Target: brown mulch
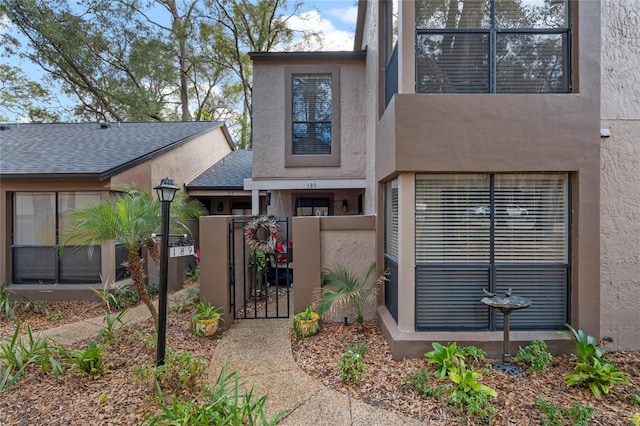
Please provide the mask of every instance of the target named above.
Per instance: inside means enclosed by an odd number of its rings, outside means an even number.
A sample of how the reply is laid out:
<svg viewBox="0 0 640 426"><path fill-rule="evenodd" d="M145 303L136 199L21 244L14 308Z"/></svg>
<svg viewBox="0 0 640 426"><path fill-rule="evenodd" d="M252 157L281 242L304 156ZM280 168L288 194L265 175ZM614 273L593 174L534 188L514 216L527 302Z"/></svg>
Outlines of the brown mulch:
<svg viewBox="0 0 640 426"><path fill-rule="evenodd" d="M133 368L142 364L153 365L156 350L147 348L140 336L147 336L147 340L155 341L153 324L149 321L124 328L116 341L105 349L105 359L110 371L96 380L70 371L58 381L51 375L33 367L8 393L0 394L0 425L139 425L147 415L159 409L150 397L151 392L133 383ZM365 323L365 333L359 333L354 325L346 327L340 323L324 323L318 335L307 338L304 343L292 341L293 356L302 369L328 386L372 405L413 417L431 425L472 424L472 420L464 420L459 412L447 405L443 398L423 397L414 392L401 390L408 373L414 373L424 366L434 371L424 358L398 361L392 360L388 345L376 323L372 321ZM628 373L633 386L614 386L614 392L597 401L588 390L575 387L567 388L562 378L572 370L570 355L555 356L548 371L516 377L506 375L481 365L474 365L475 370L488 373L480 377L479 381L497 390L499 396L492 401L496 411L491 423L498 425L523 425L540 424L545 416L534 402L538 396L567 409L575 402L592 407L594 411L588 425L626 425L630 416L640 410L631 404L631 395L640 388L640 351L610 353L611 358L618 368ZM23 329L28 322L34 331L58 326L90 317L103 315L99 302L45 302L46 310L22 317ZM194 336L187 327L191 313L188 309L178 313L170 310L168 316L167 349L186 350L208 362L221 336L221 331L211 340ZM360 382L356 384L340 381L338 359L349 344L364 342L370 347L364 358L366 369ZM7 337L13 332L16 323L0 319L0 336ZM67 349L85 349L88 342L82 342ZM65 312L59 319L45 313L56 311ZM432 378L432 384L438 385L438 379Z"/></svg>
<svg viewBox="0 0 640 426"><path fill-rule="evenodd" d="M446 398L422 397L415 392L402 390L407 374L416 372L425 365L432 373L436 369L427 363L427 358L393 361L388 344L375 321L365 322L365 333L358 332L355 325L344 326L340 323L324 323L319 334L306 338L303 344L297 341L292 343L294 357L301 368L327 386L370 404L418 419L430 425L473 424L470 420L463 419L460 413L445 403ZM567 409L575 402L594 408L588 425L625 425L632 414L640 412L640 407L633 407L630 396L640 388L640 352L610 352L611 360L619 369L628 373L632 386L614 385L613 392L597 401L588 389L576 387L567 387L562 378L572 371L572 358L569 354L554 357L547 370L536 373L526 373L521 377L506 375L487 366L475 365L474 370L485 373L477 381L495 389L499 395L491 400L496 411L491 423L498 425L527 425L540 424L545 415L534 403L538 397ZM369 349L364 357L365 371L359 383L346 383L340 380L338 361L348 346L355 343L366 343ZM434 376L431 382L436 387L439 383L439 379Z"/></svg>

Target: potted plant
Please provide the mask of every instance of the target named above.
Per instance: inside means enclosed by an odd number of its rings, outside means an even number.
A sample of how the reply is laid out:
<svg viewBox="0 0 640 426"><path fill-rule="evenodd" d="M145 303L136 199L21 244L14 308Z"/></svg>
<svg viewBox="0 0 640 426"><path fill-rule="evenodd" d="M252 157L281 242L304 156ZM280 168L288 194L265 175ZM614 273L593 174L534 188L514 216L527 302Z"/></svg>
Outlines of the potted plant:
<svg viewBox="0 0 640 426"><path fill-rule="evenodd" d="M209 337L215 334L218 329L219 322L225 320L221 317L220 308L203 301L194 303L195 311L191 318L191 330L197 335L205 337Z"/></svg>
<svg viewBox="0 0 640 426"><path fill-rule="evenodd" d="M310 336L318 333L319 329L319 314L314 311L311 306L307 306L305 310L294 315L292 326L292 331L295 338L304 341L305 336Z"/></svg>

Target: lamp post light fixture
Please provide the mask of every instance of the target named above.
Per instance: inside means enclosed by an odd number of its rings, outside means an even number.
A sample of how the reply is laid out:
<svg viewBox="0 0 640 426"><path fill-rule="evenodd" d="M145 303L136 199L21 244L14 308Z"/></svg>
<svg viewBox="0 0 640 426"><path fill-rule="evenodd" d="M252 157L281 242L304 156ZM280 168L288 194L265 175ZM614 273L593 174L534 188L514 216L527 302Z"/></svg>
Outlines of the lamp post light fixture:
<svg viewBox="0 0 640 426"><path fill-rule="evenodd" d="M156 366L164 365L165 359L166 333L167 301L167 284L169 249L169 227L170 205L174 198L175 194L179 188L175 186L172 179L167 178L163 178L158 186L154 187L157 192L158 198L161 202L162 208L161 237L162 236L160 263L160 272L158 307L158 320L157 353Z"/></svg>

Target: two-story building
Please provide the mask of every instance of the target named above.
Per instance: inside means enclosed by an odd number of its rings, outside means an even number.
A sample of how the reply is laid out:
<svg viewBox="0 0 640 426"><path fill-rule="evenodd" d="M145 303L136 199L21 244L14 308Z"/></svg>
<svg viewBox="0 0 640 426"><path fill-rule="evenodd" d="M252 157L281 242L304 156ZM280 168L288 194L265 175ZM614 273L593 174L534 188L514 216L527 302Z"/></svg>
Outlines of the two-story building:
<svg viewBox="0 0 640 426"><path fill-rule="evenodd" d="M533 300L533 306L512 315L511 338L516 344L542 338L556 351L563 342L557 331L569 323L599 337L601 328L600 229L600 3L571 1L434 0L394 1L359 1L354 52L254 53L253 179L245 181L245 189L270 191L269 213L281 216L359 214L376 216L376 259L390 271L376 315L396 357L422 355L435 340L480 345L496 355L502 342L503 316L479 302L486 291L501 294L507 292Z"/></svg>

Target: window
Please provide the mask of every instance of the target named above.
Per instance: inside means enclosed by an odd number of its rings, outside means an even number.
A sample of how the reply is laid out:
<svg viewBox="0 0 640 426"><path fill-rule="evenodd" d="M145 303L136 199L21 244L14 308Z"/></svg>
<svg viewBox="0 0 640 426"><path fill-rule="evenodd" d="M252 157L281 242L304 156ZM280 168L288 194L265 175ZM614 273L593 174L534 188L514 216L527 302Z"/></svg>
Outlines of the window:
<svg viewBox="0 0 640 426"><path fill-rule="evenodd" d="M339 73L336 67L319 67L311 69L291 69L286 72L287 102L285 151L285 166L290 167L317 166L339 166Z"/></svg>
<svg viewBox="0 0 640 426"><path fill-rule="evenodd" d="M91 283L100 282L101 262L101 246L95 246L91 256L86 248L67 246L62 257L58 255L58 249L66 229L70 224L69 214L74 210L100 200L100 194L96 192L17 192L13 198L13 282L18 284L27 283Z"/></svg>
<svg viewBox="0 0 640 426"><path fill-rule="evenodd" d="M570 93L570 41L571 35L570 2L566 0L547 1L543 0L464 0L450 1L416 0L416 93Z"/></svg>
<svg viewBox="0 0 640 426"><path fill-rule="evenodd" d="M416 175L416 325L418 329L501 329L503 318L481 303L483 288L503 295L510 287L515 295L532 299L533 307L518 312L511 319L511 329L560 329L568 319L569 255L569 177L565 174L473 174L469 175Z"/></svg>
<svg viewBox="0 0 640 426"><path fill-rule="evenodd" d="M385 250L385 269L389 271L388 279L384 286L385 296L385 305L395 320L398 321L398 306L399 302L398 293L398 279L399 213L399 209L398 178L384 184L385 228L384 244Z"/></svg>

